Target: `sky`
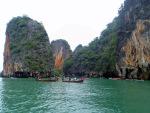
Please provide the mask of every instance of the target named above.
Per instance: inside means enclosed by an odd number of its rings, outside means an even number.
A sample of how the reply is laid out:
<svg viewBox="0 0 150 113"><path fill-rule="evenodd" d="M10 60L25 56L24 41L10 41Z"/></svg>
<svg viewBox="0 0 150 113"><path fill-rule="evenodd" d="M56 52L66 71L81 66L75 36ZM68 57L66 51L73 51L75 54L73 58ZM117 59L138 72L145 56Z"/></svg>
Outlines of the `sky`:
<svg viewBox="0 0 150 113"><path fill-rule="evenodd" d="M3 66L3 55L5 39L5 32L7 24L13 17L26 15L33 19L39 21L37 22L42 22L48 34L50 41L58 39L65 39L70 45L72 50L74 50L76 46L80 44L84 45L88 45L89 41L90 42L96 37L100 36L100 33L106 28L107 24L111 22L118 14L118 10L123 2L125 1L123 0L0 0L0 71L2 70Z"/></svg>

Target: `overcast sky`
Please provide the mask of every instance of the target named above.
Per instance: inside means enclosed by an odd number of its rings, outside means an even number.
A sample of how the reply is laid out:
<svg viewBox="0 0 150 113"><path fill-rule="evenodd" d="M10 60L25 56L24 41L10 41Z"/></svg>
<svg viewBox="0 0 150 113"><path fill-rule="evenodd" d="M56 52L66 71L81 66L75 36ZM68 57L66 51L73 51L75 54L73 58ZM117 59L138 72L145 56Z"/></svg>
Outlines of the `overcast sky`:
<svg viewBox="0 0 150 113"><path fill-rule="evenodd" d="M38 21L43 23L48 34L50 39L50 41L61 38L67 40L73 50L78 44L81 44L86 45L96 37L100 35L101 31L106 28L106 25L112 21L114 17L118 15L118 10L124 0L0 0L0 70L2 70L3 64L3 54L5 38L5 32L7 23L14 17L18 16L27 15L31 18Z"/></svg>

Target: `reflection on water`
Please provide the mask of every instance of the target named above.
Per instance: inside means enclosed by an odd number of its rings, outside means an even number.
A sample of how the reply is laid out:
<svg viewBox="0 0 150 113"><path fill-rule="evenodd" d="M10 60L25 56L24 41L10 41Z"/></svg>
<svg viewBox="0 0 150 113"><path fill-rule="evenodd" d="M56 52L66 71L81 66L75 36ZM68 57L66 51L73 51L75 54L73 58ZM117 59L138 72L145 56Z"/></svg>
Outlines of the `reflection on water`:
<svg viewBox="0 0 150 113"><path fill-rule="evenodd" d="M123 81L104 80L98 79L91 79L87 80L83 83L73 83L51 82L38 82L33 79L12 79L4 78L0 80L0 112L3 113L60 113L148 113L150 110L149 106L150 102L149 96L150 92L150 82Z"/></svg>

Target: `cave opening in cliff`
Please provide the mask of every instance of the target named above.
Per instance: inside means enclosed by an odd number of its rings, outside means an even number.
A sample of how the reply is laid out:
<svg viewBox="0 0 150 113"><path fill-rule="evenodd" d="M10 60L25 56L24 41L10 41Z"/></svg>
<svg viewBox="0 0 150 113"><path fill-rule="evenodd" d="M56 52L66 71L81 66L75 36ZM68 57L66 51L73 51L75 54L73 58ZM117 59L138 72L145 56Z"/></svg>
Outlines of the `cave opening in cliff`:
<svg viewBox="0 0 150 113"><path fill-rule="evenodd" d="M46 77L51 77L51 71L45 72L29 72L21 71L17 71L15 72L14 72L12 76L18 78L22 78L35 77L33 78L39 77L48 78Z"/></svg>
<svg viewBox="0 0 150 113"><path fill-rule="evenodd" d="M13 77L22 78L24 78L33 77L31 73L29 72L17 71L15 73L14 71Z"/></svg>

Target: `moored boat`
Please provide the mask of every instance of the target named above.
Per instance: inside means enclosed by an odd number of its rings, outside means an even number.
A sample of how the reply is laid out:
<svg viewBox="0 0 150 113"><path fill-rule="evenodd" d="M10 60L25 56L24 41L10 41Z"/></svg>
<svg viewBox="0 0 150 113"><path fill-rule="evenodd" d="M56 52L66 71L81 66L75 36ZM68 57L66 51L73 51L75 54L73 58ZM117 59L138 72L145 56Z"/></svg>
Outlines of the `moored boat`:
<svg viewBox="0 0 150 113"><path fill-rule="evenodd" d="M83 83L84 80L64 80L61 82L66 82L79 83Z"/></svg>
<svg viewBox="0 0 150 113"><path fill-rule="evenodd" d="M55 78L36 78L37 81L50 82L54 82L59 81Z"/></svg>
<svg viewBox="0 0 150 113"><path fill-rule="evenodd" d="M65 78L61 81L64 82L77 83L83 83L84 82L84 78Z"/></svg>

